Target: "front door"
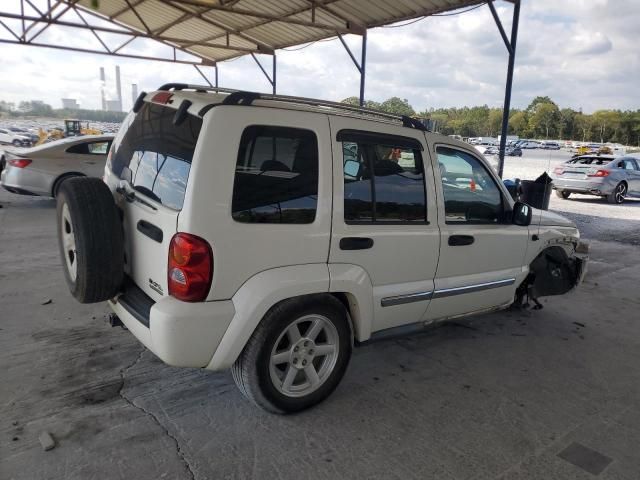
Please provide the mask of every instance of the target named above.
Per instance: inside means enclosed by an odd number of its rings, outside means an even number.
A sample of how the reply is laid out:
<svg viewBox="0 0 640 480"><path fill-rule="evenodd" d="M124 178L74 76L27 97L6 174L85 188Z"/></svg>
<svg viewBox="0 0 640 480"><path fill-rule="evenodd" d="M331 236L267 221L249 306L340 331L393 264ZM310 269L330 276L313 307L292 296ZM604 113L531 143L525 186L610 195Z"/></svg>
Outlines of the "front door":
<svg viewBox="0 0 640 480"><path fill-rule="evenodd" d="M488 309L509 303L514 299L515 290L527 274L527 269L523 265L528 239L528 228L506 223L511 202L507 198L506 189L500 187L499 179L486 163L469 150L437 143L433 150L436 169L436 181L439 198L439 223L441 234L440 258L436 274L434 294L425 319L434 320Z"/></svg>
<svg viewBox="0 0 640 480"><path fill-rule="evenodd" d="M334 194L330 264L358 265L368 274L373 290L373 332L418 322L422 319L433 291L433 281L437 266L440 238L437 220L435 189L431 164L428 160L424 135L421 131L386 125L374 126L369 122L333 117L330 121L333 146Z"/></svg>

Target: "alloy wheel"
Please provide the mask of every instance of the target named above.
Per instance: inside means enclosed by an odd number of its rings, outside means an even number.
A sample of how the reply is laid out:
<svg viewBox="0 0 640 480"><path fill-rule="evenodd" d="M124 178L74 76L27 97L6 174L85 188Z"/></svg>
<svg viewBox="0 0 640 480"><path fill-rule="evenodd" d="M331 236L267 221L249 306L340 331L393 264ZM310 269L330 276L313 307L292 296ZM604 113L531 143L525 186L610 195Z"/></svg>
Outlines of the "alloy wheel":
<svg viewBox="0 0 640 480"><path fill-rule="evenodd" d="M308 395L317 390L328 378L334 370L338 358L339 344L338 332L334 324L325 316L314 314L300 317L288 325L279 335L272 350L270 357L269 374L274 387L282 394L289 397L300 397Z"/></svg>
<svg viewBox="0 0 640 480"><path fill-rule="evenodd" d="M66 266L69 276L72 281L76 281L77 271L77 266L76 243L75 236L69 210L67 203L64 203L62 207L61 221L62 243L64 251L64 255Z"/></svg>

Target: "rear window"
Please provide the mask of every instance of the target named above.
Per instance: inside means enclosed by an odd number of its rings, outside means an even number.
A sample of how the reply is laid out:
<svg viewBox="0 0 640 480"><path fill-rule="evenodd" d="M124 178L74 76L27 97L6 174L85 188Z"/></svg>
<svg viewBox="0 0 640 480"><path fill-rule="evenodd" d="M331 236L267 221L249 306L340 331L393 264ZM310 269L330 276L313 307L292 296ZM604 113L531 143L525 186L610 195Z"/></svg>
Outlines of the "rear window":
<svg viewBox="0 0 640 480"><path fill-rule="evenodd" d="M568 164L597 165L602 165L607 164L613 160L611 158L593 157L578 157L580 158L573 159L567 162Z"/></svg>
<svg viewBox="0 0 640 480"><path fill-rule="evenodd" d="M172 121L177 110L147 102L136 115L112 156L112 171L119 177L130 181L134 189L167 207L178 210L182 209L193 154L202 125L202 119L189 114L181 124L175 126Z"/></svg>

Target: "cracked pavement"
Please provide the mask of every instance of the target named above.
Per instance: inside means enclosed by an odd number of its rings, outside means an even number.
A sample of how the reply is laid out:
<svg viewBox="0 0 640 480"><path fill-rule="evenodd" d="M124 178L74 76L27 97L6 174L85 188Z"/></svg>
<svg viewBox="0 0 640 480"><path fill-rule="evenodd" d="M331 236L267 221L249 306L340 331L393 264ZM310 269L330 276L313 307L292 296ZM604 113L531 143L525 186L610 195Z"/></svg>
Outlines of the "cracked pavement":
<svg viewBox="0 0 640 480"><path fill-rule="evenodd" d="M556 456L575 441L613 460L597 478L636 480L640 469L640 333L638 289L640 282L640 248L629 244L594 241L590 269L584 287L568 296L545 299L543 311L509 311L462 320L410 337L376 343L356 349L345 380L328 400L309 412L287 417L270 415L253 407L239 394L228 372L217 373L167 367L141 346L127 330L109 327L105 305L79 305L67 292L59 263L54 228L54 201L0 193L0 343L0 479L247 479L426 478L449 479L593 479L585 470ZM37 440L41 431L51 432L57 448L44 453Z"/></svg>

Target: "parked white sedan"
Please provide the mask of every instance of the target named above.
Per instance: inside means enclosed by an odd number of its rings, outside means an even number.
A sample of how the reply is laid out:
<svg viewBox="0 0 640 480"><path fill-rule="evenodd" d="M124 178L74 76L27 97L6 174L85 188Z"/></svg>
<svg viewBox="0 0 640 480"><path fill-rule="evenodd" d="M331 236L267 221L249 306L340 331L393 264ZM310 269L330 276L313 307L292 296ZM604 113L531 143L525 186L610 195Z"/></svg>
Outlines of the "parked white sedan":
<svg viewBox="0 0 640 480"><path fill-rule="evenodd" d="M20 194L55 197L63 181L73 177L81 176L102 177L108 152L114 135L91 135L67 138L26 149L8 149L0 155L0 184L8 191Z"/></svg>

